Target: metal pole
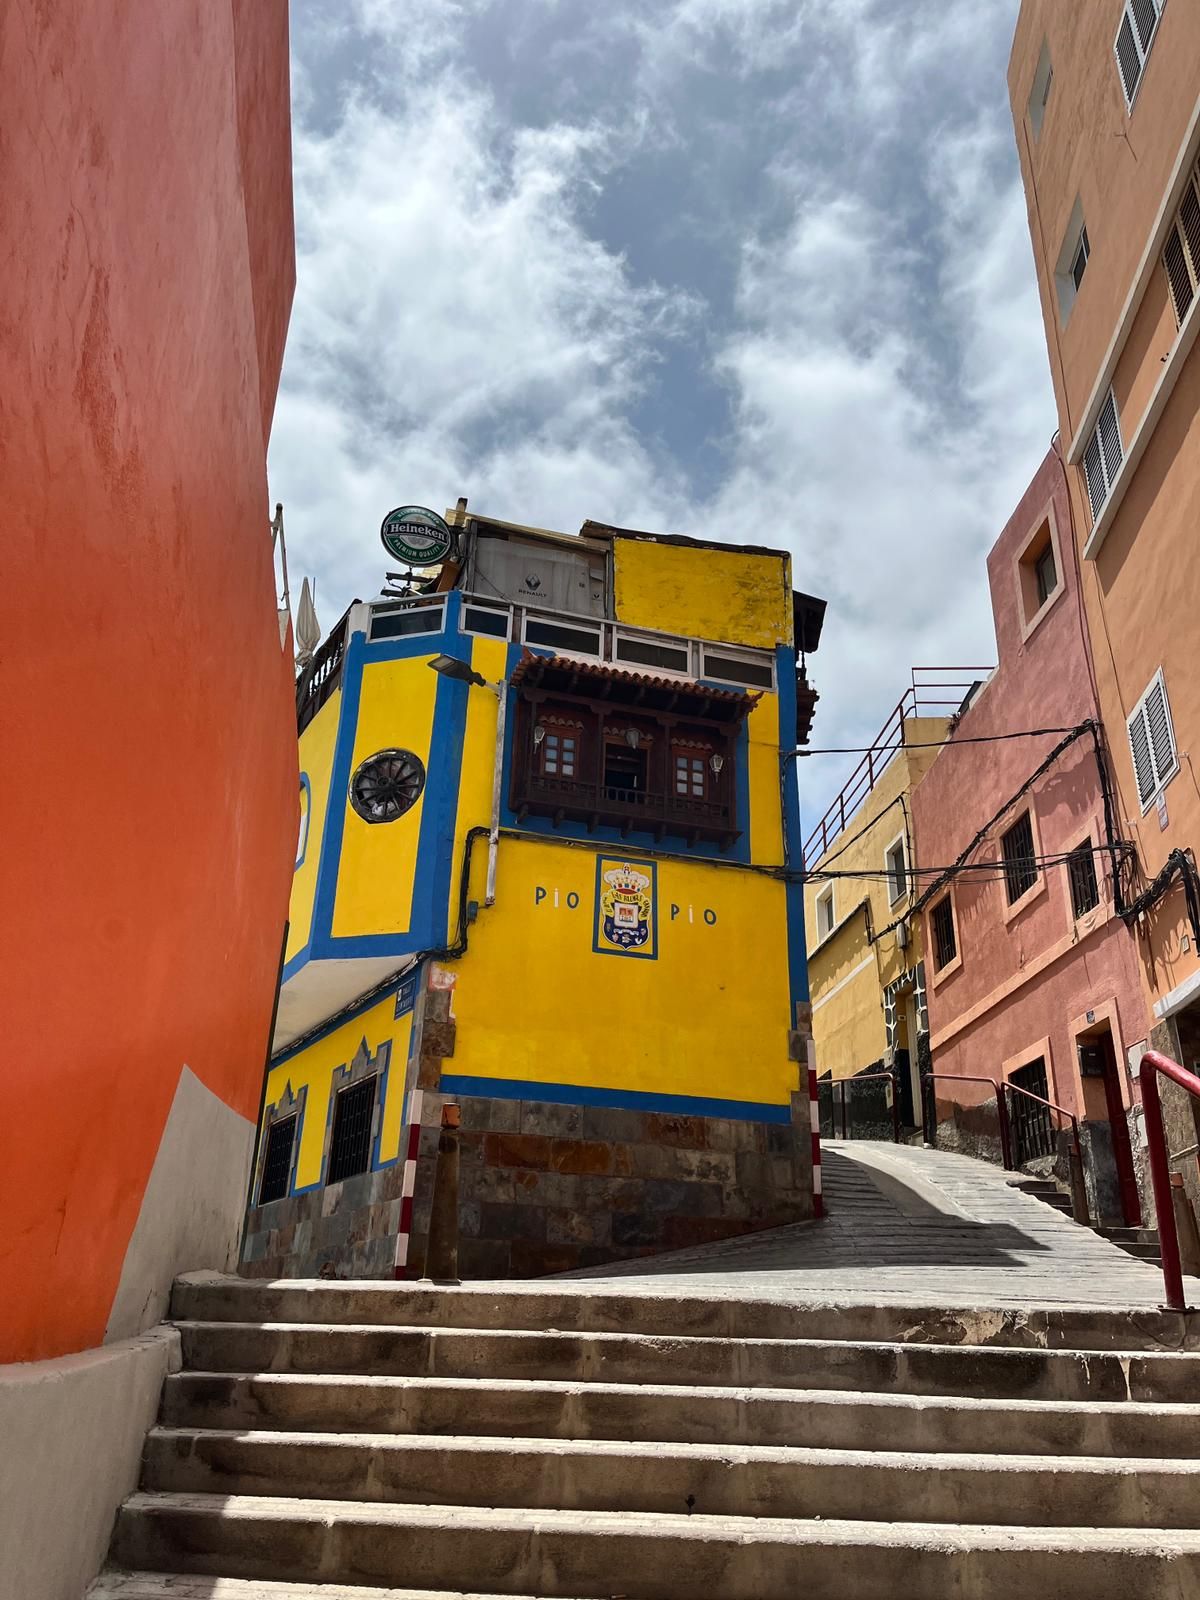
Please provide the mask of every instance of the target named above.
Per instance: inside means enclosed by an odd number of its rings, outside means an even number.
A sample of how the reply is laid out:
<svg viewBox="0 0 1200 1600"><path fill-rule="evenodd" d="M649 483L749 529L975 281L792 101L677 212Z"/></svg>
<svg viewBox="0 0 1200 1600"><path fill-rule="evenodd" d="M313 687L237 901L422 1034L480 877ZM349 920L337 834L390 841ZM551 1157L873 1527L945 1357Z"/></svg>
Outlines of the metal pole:
<svg viewBox="0 0 1200 1600"><path fill-rule="evenodd" d="M1166 1145L1156 1067L1149 1051L1140 1064L1139 1077L1146 1125L1149 1159L1167 1306L1171 1310L1184 1311L1186 1307Z"/></svg>
<svg viewBox="0 0 1200 1600"><path fill-rule="evenodd" d="M841 1136L844 1142L847 1138L847 1111L846 1094L847 1080L842 1079L840 1083L841 1093L841 1117L842 1129Z"/></svg>
<svg viewBox="0 0 1200 1600"><path fill-rule="evenodd" d="M1007 1170L1014 1170L1012 1152L1011 1131L1005 1085L996 1084L998 1115L1003 1167Z"/></svg>
<svg viewBox="0 0 1200 1600"><path fill-rule="evenodd" d="M496 879L507 711L508 685L503 679L499 684L492 686L498 697L497 728L494 764L491 823L486 883L485 906L492 907L495 902Z"/></svg>
<svg viewBox="0 0 1200 1600"><path fill-rule="evenodd" d="M891 1075L892 1106L893 1142L897 1144L901 1143L900 1134L900 1116L898 1094L898 1072L894 1070Z"/></svg>

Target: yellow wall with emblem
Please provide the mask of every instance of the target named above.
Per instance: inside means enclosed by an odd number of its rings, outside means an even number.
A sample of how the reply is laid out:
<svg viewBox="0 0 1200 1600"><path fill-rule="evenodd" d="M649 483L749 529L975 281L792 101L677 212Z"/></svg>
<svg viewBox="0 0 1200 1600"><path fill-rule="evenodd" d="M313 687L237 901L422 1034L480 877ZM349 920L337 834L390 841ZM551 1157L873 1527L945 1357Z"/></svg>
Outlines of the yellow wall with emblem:
<svg viewBox="0 0 1200 1600"><path fill-rule="evenodd" d="M329 799L330 776L341 705L341 694L339 690L322 706L299 738L299 770L308 777L311 789L307 838L303 862L295 871L291 895L286 956L289 960L307 944L310 936L317 876Z"/></svg>
<svg viewBox="0 0 1200 1600"><path fill-rule="evenodd" d="M505 837L499 848L496 906L479 912L465 957L447 966L456 976L453 1005L457 1026L454 1057L443 1062L443 1071L459 1075L784 1104L799 1086L798 1067L788 1056L789 995L784 884L763 875L695 862L621 854L619 849L578 847L550 841ZM597 858L608 867L628 862L645 873L657 868L656 956L596 952ZM481 898L485 850L476 854L471 890Z"/></svg>
<svg viewBox="0 0 1200 1600"><path fill-rule="evenodd" d="M386 1041L391 1044L379 1153L380 1164L394 1159L399 1154L403 1117L403 1098L413 1015L411 1011L400 1019L394 1018L394 993L273 1067L268 1076L266 1102L268 1108L276 1105L290 1083L294 1095L308 1088L295 1177L295 1190L308 1188L320 1181L326 1126L333 1075L337 1068L349 1065L364 1039L372 1057Z"/></svg>
<svg viewBox="0 0 1200 1600"><path fill-rule="evenodd" d="M616 618L628 625L768 650L792 640L792 596L790 562L786 557L754 555L739 551L699 548L618 537L613 540Z"/></svg>

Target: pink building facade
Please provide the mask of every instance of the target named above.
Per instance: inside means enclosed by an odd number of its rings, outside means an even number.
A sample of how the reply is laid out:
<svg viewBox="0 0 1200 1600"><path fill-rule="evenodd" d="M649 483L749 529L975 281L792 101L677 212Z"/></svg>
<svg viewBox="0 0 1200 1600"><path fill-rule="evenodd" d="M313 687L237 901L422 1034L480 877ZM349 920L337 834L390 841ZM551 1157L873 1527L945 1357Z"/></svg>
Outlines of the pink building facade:
<svg viewBox="0 0 1200 1600"><path fill-rule="evenodd" d="M912 795L921 890L939 883L922 906L931 1055L940 1144L982 1151L999 1136L994 1089L979 1077L1028 1089L1078 1117L1092 1219L1113 1225L1135 1225L1141 1209L1135 1084L1128 1063L1149 1032L1133 934L1114 910L1101 774L1093 732L1050 732L997 740L990 737L1037 729L1074 730L1099 718L1072 534L1070 501L1061 458L1051 449L987 559L999 665L962 714L950 738ZM1017 1093L1009 1096L1015 1159L1022 1167L1065 1170L1069 1122ZM939 881L939 872L962 859L968 867Z"/></svg>

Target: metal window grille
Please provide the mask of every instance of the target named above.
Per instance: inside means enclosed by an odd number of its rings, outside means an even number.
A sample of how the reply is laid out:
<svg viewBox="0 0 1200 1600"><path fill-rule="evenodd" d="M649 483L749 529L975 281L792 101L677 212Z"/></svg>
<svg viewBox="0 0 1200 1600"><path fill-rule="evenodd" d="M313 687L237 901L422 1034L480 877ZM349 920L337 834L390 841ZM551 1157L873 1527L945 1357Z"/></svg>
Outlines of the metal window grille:
<svg viewBox="0 0 1200 1600"><path fill-rule="evenodd" d="M936 963L939 970L947 966L957 956L957 949L951 899L948 895L936 904L931 913L931 920L934 937Z"/></svg>
<svg viewBox="0 0 1200 1600"><path fill-rule="evenodd" d="M1056 1146L1050 1109L1030 1099L1024 1094L1010 1093L1008 1097L1010 1116L1018 1165L1053 1154ZM1009 1074L1011 1083L1044 1099L1048 1099L1048 1086L1045 1060L1040 1057Z"/></svg>
<svg viewBox="0 0 1200 1600"><path fill-rule="evenodd" d="M1101 408L1097 423L1084 454L1084 468L1091 510L1095 519L1107 499L1123 458L1123 451L1114 396L1111 389Z"/></svg>
<svg viewBox="0 0 1200 1600"><path fill-rule="evenodd" d="M1095 907L1099 901L1099 891L1092 843L1087 839L1068 856L1068 869L1074 918L1079 918Z"/></svg>
<svg viewBox="0 0 1200 1600"><path fill-rule="evenodd" d="M289 1192L292 1155L298 1117L294 1114L269 1124L258 1199L258 1204L263 1205L285 1197Z"/></svg>
<svg viewBox="0 0 1200 1600"><path fill-rule="evenodd" d="M365 1171L369 1168L378 1075L372 1075L339 1092L336 1097L327 1182L332 1184Z"/></svg>
<svg viewBox="0 0 1200 1600"><path fill-rule="evenodd" d="M1006 892L1009 905L1013 904L1034 886L1038 877L1030 812L1026 811L1002 837L1002 852L1004 863Z"/></svg>

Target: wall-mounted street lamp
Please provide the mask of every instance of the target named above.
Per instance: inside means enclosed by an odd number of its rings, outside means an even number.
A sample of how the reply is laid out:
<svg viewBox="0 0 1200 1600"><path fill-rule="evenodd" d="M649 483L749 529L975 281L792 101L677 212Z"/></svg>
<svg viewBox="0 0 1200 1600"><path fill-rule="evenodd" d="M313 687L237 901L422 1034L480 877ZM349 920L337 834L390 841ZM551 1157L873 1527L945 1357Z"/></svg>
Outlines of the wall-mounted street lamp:
<svg viewBox="0 0 1200 1600"><path fill-rule="evenodd" d="M500 818L500 812L507 706L507 681L503 679L496 682L488 680L465 661L445 654L438 654L426 664L441 676L472 686L487 688L498 697L497 728L493 780L492 807L485 902L486 907L494 906Z"/></svg>

